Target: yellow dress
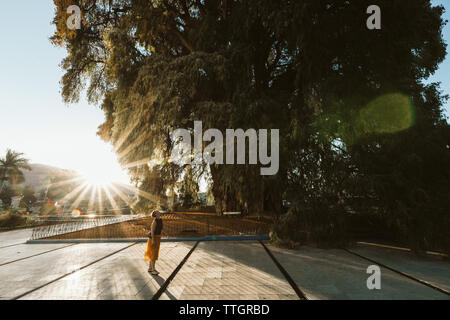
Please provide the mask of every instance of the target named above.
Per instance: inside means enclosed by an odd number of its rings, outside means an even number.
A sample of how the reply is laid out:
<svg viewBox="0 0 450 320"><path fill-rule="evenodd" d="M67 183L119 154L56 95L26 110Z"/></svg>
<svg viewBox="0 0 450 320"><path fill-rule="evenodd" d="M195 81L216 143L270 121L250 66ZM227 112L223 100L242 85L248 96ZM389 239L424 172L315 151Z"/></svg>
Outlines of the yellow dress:
<svg viewBox="0 0 450 320"><path fill-rule="evenodd" d="M161 239L161 235L155 235L153 239L152 238L148 238L147 243L147 245L144 258L147 261L152 260L150 261L155 261L157 260L159 256L160 244ZM153 240L154 241L156 245L155 249L152 245Z"/></svg>

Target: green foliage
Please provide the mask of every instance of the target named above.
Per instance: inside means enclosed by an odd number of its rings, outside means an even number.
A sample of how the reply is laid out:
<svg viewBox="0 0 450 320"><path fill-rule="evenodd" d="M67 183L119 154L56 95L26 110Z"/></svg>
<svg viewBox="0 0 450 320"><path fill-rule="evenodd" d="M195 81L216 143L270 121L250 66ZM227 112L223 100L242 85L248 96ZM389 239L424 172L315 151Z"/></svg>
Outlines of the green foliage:
<svg viewBox="0 0 450 320"><path fill-rule="evenodd" d="M4 182L8 182L13 188L24 181L24 176L22 170L31 170L28 163L28 160L22 157L24 153L21 153L8 149L4 158L0 158L0 187L4 185Z"/></svg>
<svg viewBox="0 0 450 320"><path fill-rule="evenodd" d="M7 208L6 209L10 207L12 202L12 199L16 194L14 190L8 186L4 186L1 191L0 194L0 200L2 201L3 207L3 208Z"/></svg>
<svg viewBox="0 0 450 320"><path fill-rule="evenodd" d="M182 180L179 185L179 196L182 202L183 208L191 208L195 206L200 205L200 200L198 196L199 191L199 187L197 182L195 178L195 175L193 171L191 166L189 166L186 171Z"/></svg>
<svg viewBox="0 0 450 320"><path fill-rule="evenodd" d="M0 228L12 228L24 226L27 224L28 218L18 213L14 210L6 210L0 212Z"/></svg>
<svg viewBox="0 0 450 320"><path fill-rule="evenodd" d="M343 208L330 206L324 201L318 201L312 206L295 206L284 217L286 225L282 230L286 233L286 230L292 229L291 225L295 226L300 231L297 231L300 240L306 236L306 242L313 243L321 247L345 247L349 242L349 240L346 228L345 219ZM290 238L287 234L284 238Z"/></svg>
<svg viewBox="0 0 450 320"><path fill-rule="evenodd" d="M23 191L22 194L23 196L20 203L21 206L24 207L29 211L34 204L36 203L37 199L34 194L35 193L33 189L31 187L27 186Z"/></svg>

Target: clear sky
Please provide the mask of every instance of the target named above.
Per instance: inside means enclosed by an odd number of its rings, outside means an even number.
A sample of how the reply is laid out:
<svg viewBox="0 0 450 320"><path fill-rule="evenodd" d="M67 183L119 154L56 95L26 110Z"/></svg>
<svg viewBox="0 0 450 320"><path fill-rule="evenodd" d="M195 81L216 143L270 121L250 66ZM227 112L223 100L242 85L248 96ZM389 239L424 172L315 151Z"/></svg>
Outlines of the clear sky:
<svg viewBox="0 0 450 320"><path fill-rule="evenodd" d="M441 90L446 94L450 94L450 45L447 48L448 53L446 59L440 66L439 70L431 77L426 81L435 82L441 82ZM432 0L432 5L443 5L446 11L444 14L444 20L450 21L450 1L448 0ZM450 43L450 22L444 27L443 36L446 43L448 46ZM450 112L450 99L444 107L447 118L447 122L449 122Z"/></svg>
<svg viewBox="0 0 450 320"><path fill-rule="evenodd" d="M59 65L65 54L65 49L54 47L48 39L53 33L54 28L51 24L54 12L53 0L26 0L16 1L2 1L0 15L0 156L9 148L23 152L32 163L40 163L79 171L84 174L108 176L120 182L125 182L129 180L120 168L110 145L102 141L96 134L97 128L104 120L104 116L99 107L88 105L85 101L71 105L65 105L62 101L59 82L63 73Z"/></svg>
<svg viewBox="0 0 450 320"><path fill-rule="evenodd" d="M0 15L0 156L9 148L22 152L34 163L40 163L75 170L91 175L108 175L113 179L123 182L127 180L108 144L103 142L96 135L97 128L104 120L103 112L96 106L89 105L84 101L67 107L62 101L59 84L62 74L59 64L65 54L64 49L53 47L48 39L52 34L54 29L51 24L54 8L52 0L24 0L18 1L8 0L2 2ZM429 80L442 82L442 88L445 93L450 93L450 57L441 66L439 71ZM450 27L448 24L444 31L445 42L450 43ZM432 0L433 4L442 4L446 0ZM446 114L450 117L450 103L446 107ZM445 18L450 21L450 14L446 11ZM445 6L450 10L449 2L445 2Z"/></svg>

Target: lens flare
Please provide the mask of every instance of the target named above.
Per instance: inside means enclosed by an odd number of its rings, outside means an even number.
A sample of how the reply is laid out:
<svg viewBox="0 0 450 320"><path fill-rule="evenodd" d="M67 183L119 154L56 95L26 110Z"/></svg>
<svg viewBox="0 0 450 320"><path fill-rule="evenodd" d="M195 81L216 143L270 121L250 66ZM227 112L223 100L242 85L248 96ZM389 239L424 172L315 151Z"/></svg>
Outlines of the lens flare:
<svg viewBox="0 0 450 320"><path fill-rule="evenodd" d="M72 218L76 218L80 217L82 213L81 210L77 209L76 209L72 211L71 216Z"/></svg>
<svg viewBox="0 0 450 320"><path fill-rule="evenodd" d="M363 105L359 99L333 103L332 108L336 111L321 115L317 123L320 129L320 134L327 138L332 135L337 134L345 145L352 145L373 135L385 135L394 134L406 130L414 125L415 119L415 109L412 98L402 93L393 93L380 96Z"/></svg>
<svg viewBox="0 0 450 320"><path fill-rule="evenodd" d="M359 119L365 133L378 133L382 134L387 133L396 133L407 129L413 125L414 121L414 110L411 98L403 94L397 93L382 96L370 102L365 108L361 110Z"/></svg>

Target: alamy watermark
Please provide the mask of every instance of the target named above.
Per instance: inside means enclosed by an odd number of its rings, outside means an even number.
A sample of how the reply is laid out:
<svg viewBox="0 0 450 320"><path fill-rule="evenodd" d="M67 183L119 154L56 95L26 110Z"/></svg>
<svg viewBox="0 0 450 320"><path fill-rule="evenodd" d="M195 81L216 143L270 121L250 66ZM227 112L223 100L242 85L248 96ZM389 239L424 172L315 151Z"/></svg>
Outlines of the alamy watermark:
<svg viewBox="0 0 450 320"><path fill-rule="evenodd" d="M68 29L72 30L76 30L81 29L81 9L76 5L72 5L67 8L67 14L69 14L69 16L66 21L66 22Z"/></svg>
<svg viewBox="0 0 450 320"><path fill-rule="evenodd" d="M377 5L371 5L367 8L366 13L370 15L366 22L366 25L369 30L381 30L381 8ZM67 9L67 13L69 16L66 22L68 29L73 30L81 29L81 10L79 6L75 5L70 5Z"/></svg>
<svg viewBox="0 0 450 320"><path fill-rule="evenodd" d="M380 30L381 28L381 8L377 5L372 5L367 8L366 14L371 14L367 20L366 25L369 30Z"/></svg>
<svg viewBox="0 0 450 320"><path fill-rule="evenodd" d="M367 287L370 291L375 289L380 290L381 288L381 271L379 266L375 265L370 265L367 269L367 274L371 274L368 278L366 283Z"/></svg>
<svg viewBox="0 0 450 320"><path fill-rule="evenodd" d="M204 162L208 164L246 164L246 141L248 141L248 164L254 165L259 164L268 167L260 167L260 175L275 175L279 169L279 129L270 129L270 138L269 140L268 129L262 129L258 130L252 129L226 129L225 136L225 142L222 132L218 129L213 128L207 130L203 133L203 126L201 121L194 121L193 140L193 148L192 146L191 131L187 129L177 129L172 132L172 140L175 144L171 156L170 161L180 165L191 164L200 164ZM203 142L210 142L204 149ZM270 142L270 150L267 149Z"/></svg>

